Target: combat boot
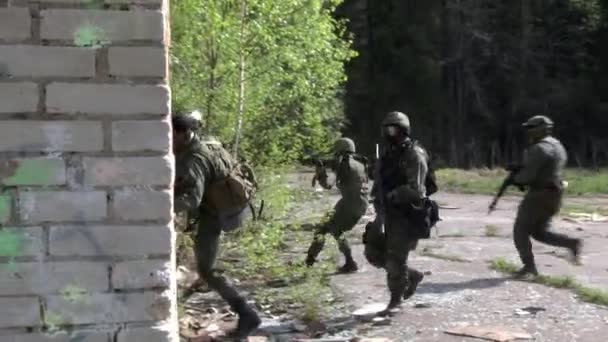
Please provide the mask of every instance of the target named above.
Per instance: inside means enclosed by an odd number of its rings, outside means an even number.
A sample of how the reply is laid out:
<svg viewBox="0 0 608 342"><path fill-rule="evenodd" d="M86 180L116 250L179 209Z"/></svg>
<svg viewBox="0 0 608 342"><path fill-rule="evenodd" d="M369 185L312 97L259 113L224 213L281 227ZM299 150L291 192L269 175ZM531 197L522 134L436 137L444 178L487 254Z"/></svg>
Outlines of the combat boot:
<svg viewBox="0 0 608 342"><path fill-rule="evenodd" d="M521 279L526 277L530 275L531 276L538 276L539 274L537 270L535 265L524 265L521 269L514 274L515 278Z"/></svg>
<svg viewBox="0 0 608 342"><path fill-rule="evenodd" d="M261 324L261 320L255 311L251 307L246 307L238 312L239 318L236 329L229 334L229 337L240 339L248 337L251 333L258 329Z"/></svg>
<svg viewBox="0 0 608 342"><path fill-rule="evenodd" d="M394 313L398 312L398 310L401 306L402 302L402 299L401 294L391 294L391 299L385 310L379 313L379 316L390 316Z"/></svg>
<svg viewBox="0 0 608 342"><path fill-rule="evenodd" d="M308 267L312 267L316 261L316 259L312 257L308 256L305 261L305 265Z"/></svg>
<svg viewBox="0 0 608 342"><path fill-rule="evenodd" d="M343 266L339 268L337 272L340 274L344 274L355 273L358 271L358 266L354 260L350 259L351 260L347 260Z"/></svg>
<svg viewBox="0 0 608 342"><path fill-rule="evenodd" d="M424 274L418 271L411 271L411 269L408 273L408 286L404 292L403 297L404 300L406 300L413 296L418 286L423 279L424 278Z"/></svg>

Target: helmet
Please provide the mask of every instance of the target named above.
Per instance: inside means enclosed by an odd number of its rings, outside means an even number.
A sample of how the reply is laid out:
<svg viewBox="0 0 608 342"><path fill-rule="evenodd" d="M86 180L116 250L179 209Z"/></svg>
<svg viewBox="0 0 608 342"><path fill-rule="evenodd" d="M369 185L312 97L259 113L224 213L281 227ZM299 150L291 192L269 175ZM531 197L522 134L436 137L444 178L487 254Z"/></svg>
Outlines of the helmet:
<svg viewBox="0 0 608 342"><path fill-rule="evenodd" d="M340 138L335 142L334 147L334 153L338 154L345 153L355 153L356 151L355 144L352 139L348 138Z"/></svg>
<svg viewBox="0 0 608 342"><path fill-rule="evenodd" d="M409 135L411 131L410 121L407 115L400 112L395 111L388 113L382 123L383 126L392 125L397 126L401 128Z"/></svg>
<svg viewBox="0 0 608 342"><path fill-rule="evenodd" d="M537 115L532 117L525 122L522 126L529 131L537 131L542 132L546 134L550 133L554 125L553 121L549 117L541 115Z"/></svg>

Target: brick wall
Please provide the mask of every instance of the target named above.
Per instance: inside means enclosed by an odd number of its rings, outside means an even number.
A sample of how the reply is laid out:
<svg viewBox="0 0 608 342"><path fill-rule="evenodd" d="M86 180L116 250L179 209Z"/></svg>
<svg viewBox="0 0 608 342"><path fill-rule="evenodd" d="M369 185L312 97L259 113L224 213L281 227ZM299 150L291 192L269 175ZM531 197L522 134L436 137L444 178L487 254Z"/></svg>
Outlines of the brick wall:
<svg viewBox="0 0 608 342"><path fill-rule="evenodd" d="M0 0L0 183L0 341L17 342L153 342L178 341L176 312L171 187L173 171L168 116L171 96L167 84L168 0Z"/></svg>

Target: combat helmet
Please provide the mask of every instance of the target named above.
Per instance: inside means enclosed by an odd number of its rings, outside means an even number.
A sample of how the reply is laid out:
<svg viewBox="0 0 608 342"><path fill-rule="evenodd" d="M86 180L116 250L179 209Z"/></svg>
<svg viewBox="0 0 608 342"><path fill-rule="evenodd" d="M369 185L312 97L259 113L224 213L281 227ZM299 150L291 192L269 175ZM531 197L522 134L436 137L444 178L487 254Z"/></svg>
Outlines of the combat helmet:
<svg viewBox="0 0 608 342"><path fill-rule="evenodd" d="M333 150L335 154L352 153L356 152L355 144L353 140L349 138L340 138L335 142Z"/></svg>
<svg viewBox="0 0 608 342"><path fill-rule="evenodd" d="M389 113L384 119L382 123L383 126L394 125L399 127L403 129L407 135L410 135L411 131L410 121L407 115L403 113L397 111L393 111Z"/></svg>
<svg viewBox="0 0 608 342"><path fill-rule="evenodd" d="M522 124L523 127L529 131L534 131L546 134L550 134L554 126L554 122L548 117L543 115L537 115L532 117Z"/></svg>

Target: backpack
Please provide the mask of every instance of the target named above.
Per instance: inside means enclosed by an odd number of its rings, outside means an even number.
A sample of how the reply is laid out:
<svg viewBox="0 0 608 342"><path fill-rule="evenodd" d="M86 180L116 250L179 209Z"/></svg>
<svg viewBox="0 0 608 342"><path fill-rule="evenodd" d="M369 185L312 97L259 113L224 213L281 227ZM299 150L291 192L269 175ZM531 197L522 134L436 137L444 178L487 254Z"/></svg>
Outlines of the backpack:
<svg viewBox="0 0 608 342"><path fill-rule="evenodd" d="M257 189L257 184L253 170L250 166L245 163L237 163L222 147L212 146L209 142L207 146L214 156L223 162L225 167L229 169L228 174L221 176L217 175L206 188L203 203L216 212L239 212L246 208L254 196Z"/></svg>
<svg viewBox="0 0 608 342"><path fill-rule="evenodd" d="M430 160L430 154L429 156L428 169L427 174L425 180L425 184L426 192L427 196L430 196L436 193L438 190L437 180L435 170L432 166ZM417 141L415 141L414 144L423 149L428 156L428 151Z"/></svg>
<svg viewBox="0 0 608 342"><path fill-rule="evenodd" d="M439 215L439 206L437 202L428 197L434 194L438 191L437 179L435 171L429 160L427 174L425 180L426 196L418 206L414 206L409 210L410 217L417 229L412 232L415 236L414 237L418 239L429 239L431 230L441 219ZM424 150L428 154L422 145L417 142L414 143Z"/></svg>

